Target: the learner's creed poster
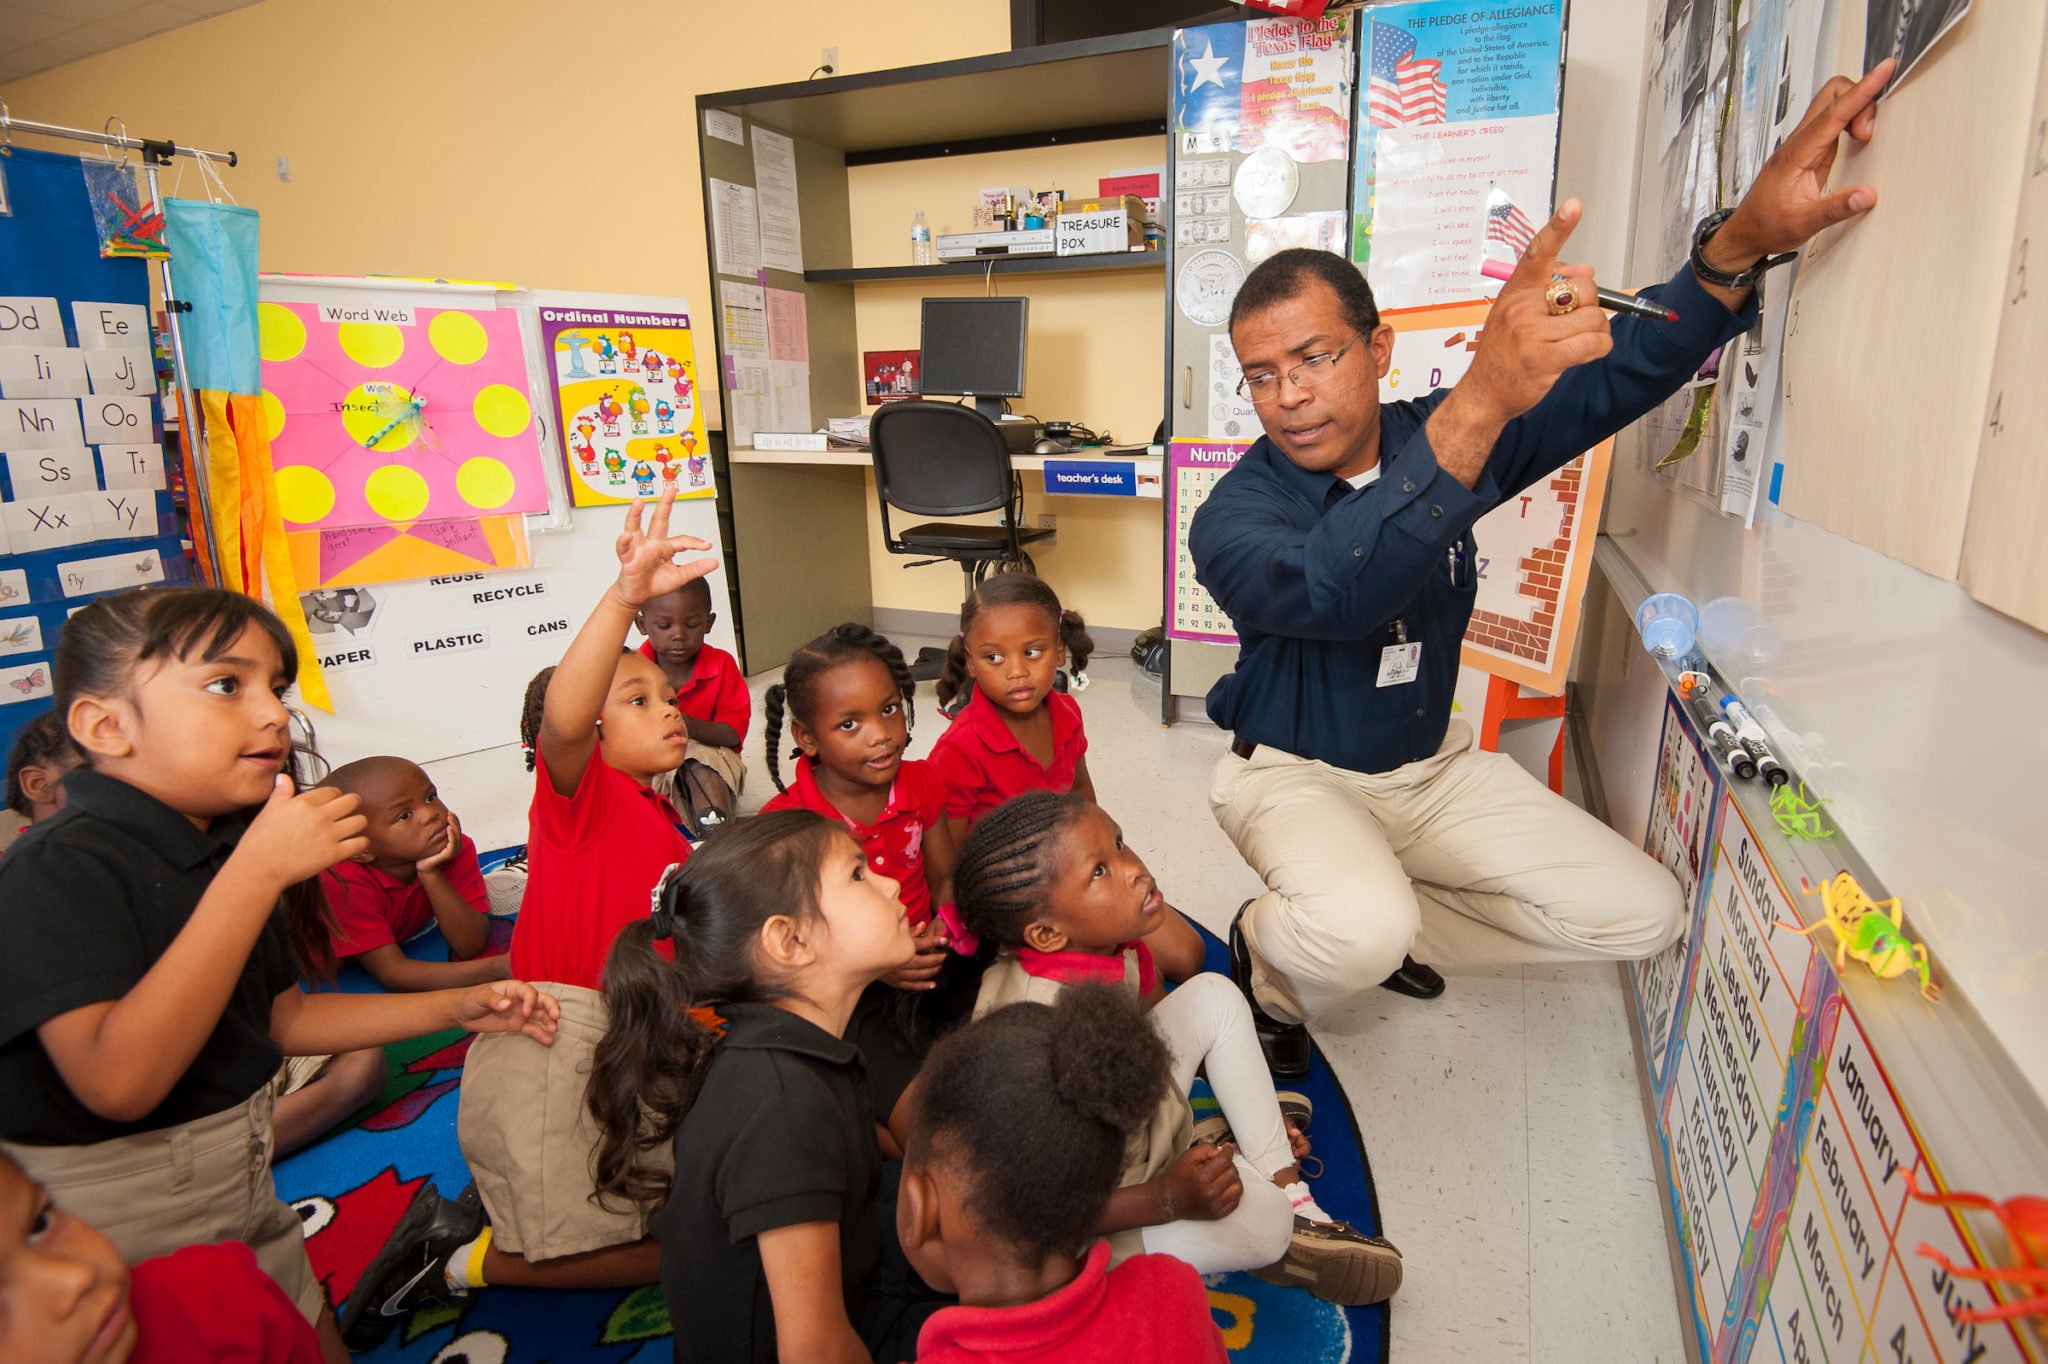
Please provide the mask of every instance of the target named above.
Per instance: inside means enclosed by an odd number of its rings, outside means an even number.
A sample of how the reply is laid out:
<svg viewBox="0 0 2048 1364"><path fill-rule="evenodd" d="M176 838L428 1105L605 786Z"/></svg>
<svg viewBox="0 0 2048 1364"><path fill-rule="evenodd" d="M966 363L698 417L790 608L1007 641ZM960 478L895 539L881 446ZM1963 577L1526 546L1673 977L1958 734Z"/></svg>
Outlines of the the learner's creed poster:
<svg viewBox="0 0 2048 1364"><path fill-rule="evenodd" d="M1166 632L1171 638L1226 644L1238 642L1231 620L1210 595L1196 580L1194 562L1187 543L1192 519L1217 481L1233 467L1251 443L1195 439L1175 439L1168 443L1166 493L1168 502L1169 552Z"/></svg>
<svg viewBox="0 0 2048 1364"><path fill-rule="evenodd" d="M1185 29L1175 37L1175 131L1181 156L1276 149L1294 163L1341 161L1348 154L1351 95L1350 15L1312 18L1278 17Z"/></svg>
<svg viewBox="0 0 2048 1364"><path fill-rule="evenodd" d="M542 337L573 501L577 507L621 503L675 489L679 498L709 498L715 495L687 312L639 312L541 307Z"/></svg>
<svg viewBox="0 0 2048 1364"><path fill-rule="evenodd" d="M1563 53L1563 6L1555 0L1487 7L1456 0L1425 0L1421 3L1375 7L1364 14L1357 40L1362 70L1355 161L1353 259L1365 265L1381 308L1413 307L1490 296L1497 287L1476 273L1490 226L1488 191L1499 190L1528 223L1540 223L1548 215L1554 182Z"/></svg>

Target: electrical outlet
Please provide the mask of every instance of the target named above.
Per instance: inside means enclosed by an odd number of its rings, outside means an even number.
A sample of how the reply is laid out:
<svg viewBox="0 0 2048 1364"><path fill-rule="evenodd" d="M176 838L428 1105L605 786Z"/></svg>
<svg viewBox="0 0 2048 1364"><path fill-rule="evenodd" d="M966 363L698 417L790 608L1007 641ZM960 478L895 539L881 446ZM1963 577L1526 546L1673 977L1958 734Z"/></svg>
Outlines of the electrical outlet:
<svg viewBox="0 0 2048 1364"><path fill-rule="evenodd" d="M279 181L287 182L291 181L291 170L288 156L281 155L276 158L276 171Z"/></svg>
<svg viewBox="0 0 2048 1364"><path fill-rule="evenodd" d="M837 74L839 67L839 52L836 46L821 48L821 64L828 69L828 74Z"/></svg>
<svg viewBox="0 0 2048 1364"><path fill-rule="evenodd" d="M1057 515L1041 513L1038 518L1038 528L1050 530L1056 530L1057 522Z"/></svg>

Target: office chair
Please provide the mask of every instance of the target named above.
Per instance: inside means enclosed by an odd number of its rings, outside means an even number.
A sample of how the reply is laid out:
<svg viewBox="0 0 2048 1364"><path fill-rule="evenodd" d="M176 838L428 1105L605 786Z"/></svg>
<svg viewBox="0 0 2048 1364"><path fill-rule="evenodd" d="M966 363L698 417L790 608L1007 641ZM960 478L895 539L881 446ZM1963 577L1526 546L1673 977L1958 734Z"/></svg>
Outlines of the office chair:
<svg viewBox="0 0 2048 1364"><path fill-rule="evenodd" d="M870 442L886 548L894 555L928 555L904 567L918 567L949 560L962 565L965 601L995 565L1028 561L1022 546L1053 536L1051 529L1020 529L1021 489L1004 438L989 418L966 405L913 400L884 405L871 421ZM891 528L891 508L917 516L960 517L1001 509L1006 512L1002 526L928 522L907 527L899 536ZM936 679L943 667L944 651L927 647L921 650L911 672L918 680Z"/></svg>

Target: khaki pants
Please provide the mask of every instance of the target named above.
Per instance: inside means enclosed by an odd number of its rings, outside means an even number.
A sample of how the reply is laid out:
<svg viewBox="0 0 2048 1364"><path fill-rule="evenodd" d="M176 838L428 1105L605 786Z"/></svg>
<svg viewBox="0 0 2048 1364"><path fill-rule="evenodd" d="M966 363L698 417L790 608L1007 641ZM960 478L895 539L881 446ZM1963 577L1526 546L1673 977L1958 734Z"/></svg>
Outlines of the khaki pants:
<svg viewBox="0 0 2048 1364"><path fill-rule="evenodd" d="M1262 1007L1281 1021L1305 1021L1394 972L1407 952L1438 966L1645 958L1673 942L1684 924L1680 890L1671 874L1617 833L1551 792L1506 755L1475 751L1470 726L1454 720L1437 755L1381 774L1361 773L1262 747L1248 760L1226 753L1215 769L1209 801L1220 826L1268 888L1244 913L1243 928L1253 954L1253 989Z"/></svg>
<svg viewBox="0 0 2048 1364"><path fill-rule="evenodd" d="M273 1087L266 1084L244 1105L181 1126L82 1146L60 1147L5 1144L4 1149L33 1177L49 1187L60 1205L106 1234L130 1265L192 1245L234 1240L249 1244L259 1264L309 1318L316 1322L326 1300L307 1258L301 1217L277 1196L271 1171Z"/></svg>

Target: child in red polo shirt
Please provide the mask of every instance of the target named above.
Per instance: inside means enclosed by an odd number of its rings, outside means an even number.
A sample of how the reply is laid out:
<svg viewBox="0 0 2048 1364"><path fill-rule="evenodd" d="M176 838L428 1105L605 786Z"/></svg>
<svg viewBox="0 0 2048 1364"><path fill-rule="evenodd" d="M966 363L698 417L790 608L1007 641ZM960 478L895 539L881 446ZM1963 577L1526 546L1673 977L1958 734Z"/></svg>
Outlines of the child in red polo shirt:
<svg viewBox="0 0 2048 1364"><path fill-rule="evenodd" d="M961 909L973 929L1004 950L983 978L975 1015L984 1017L1020 1001L1055 1002L1080 983L1110 983L1140 998L1171 1053L1175 1086L1125 1150L1118 1188L1098 1225L1117 1261L1140 1250L1177 1255L1205 1274L1243 1269L1271 1282L1301 1286L1330 1302L1363 1306L1391 1296L1402 1280L1401 1254L1382 1238L1368 1236L1323 1212L1302 1177L1311 1107L1301 1095L1276 1096L1245 999L1227 976L1201 972L1169 993L1159 989L1143 939L1166 909L1155 882L1110 816L1072 793L1031 792L1005 803L977 825L962 848L956 873ZM1197 1130L1185 1096L1199 1068L1205 1075L1223 1113Z"/></svg>
<svg viewBox="0 0 2048 1364"><path fill-rule="evenodd" d="M378 756L347 764L331 773L321 784L358 797L368 821L366 851L329 869L321 881L334 921L334 949L337 960L353 959L389 991L437 989L509 978L509 956L484 956L489 940L489 897L474 843L462 831L458 817L442 803L433 782L418 765L397 756ZM414 961L400 945L436 922L448 944L449 961Z"/></svg>
<svg viewBox="0 0 2048 1364"><path fill-rule="evenodd" d="M1110 987L1066 989L1052 1004L1018 1003L983 1018L939 1043L926 1065L913 1101L913 1133L896 1204L897 1231L907 1258L928 1284L961 1300L929 1317L919 1334L919 1364L1089 1364L1113 1358L1123 1364L1224 1364L1227 1354L1198 1271L1168 1254L1137 1254L1110 1269L1110 1245L1095 1232L1115 1190L1124 1150L1171 1088L1170 1053L1133 1001Z"/></svg>
<svg viewBox="0 0 2048 1364"><path fill-rule="evenodd" d="M654 785L678 804L708 804L727 820L737 812L737 796L744 786L745 766L740 753L751 718L751 697L734 656L705 640L716 621L709 584L700 578L642 604L633 621L647 638L638 651L660 667L674 691L690 740L684 764L672 774L657 779ZM689 801L689 763L700 763L714 780L698 775L703 800Z"/></svg>
<svg viewBox="0 0 2048 1364"><path fill-rule="evenodd" d="M876 872L901 883L900 896L918 945L918 955L865 992L846 1036L862 1050L876 1113L884 1121L896 1156L908 1131L904 1095L919 1066L932 1029L949 1025L971 1008L980 977L971 939L964 939L952 903L953 840L944 817L945 788L927 763L905 760L915 687L900 649L870 628L850 621L799 648L766 696L765 743L769 772L780 792L762 810L809 809L847 827ZM794 784L785 787L780 772L780 741L785 714L798 751ZM917 997L900 1005L891 1002L907 991ZM914 1010L919 1018L897 1017L897 1010Z"/></svg>
<svg viewBox="0 0 2048 1364"><path fill-rule="evenodd" d="M63 1364L165 1364L230 1361L234 1364L320 1364L323 1355L313 1326L278 1285L262 1271L248 1245L236 1241L190 1246L128 1266L107 1235L54 1202L48 1189L28 1177L12 1159L0 1153L0 1359Z"/></svg>
<svg viewBox="0 0 2048 1364"><path fill-rule="evenodd" d="M929 760L947 786L947 818L956 846L980 817L1012 797L1031 790L1072 791L1094 804L1097 795L1085 761L1087 742L1078 702L1054 688L1059 669L1070 667L1077 691L1086 687L1086 667L1095 646L1079 613L1063 609L1051 586L1031 573L1004 573L985 580L961 606L961 630L951 642L937 692L943 708L972 683L970 698L935 744ZM1202 970L1204 950L1200 935L1178 910L1170 906L1147 943L1169 980L1182 981Z"/></svg>
<svg viewBox="0 0 2048 1364"><path fill-rule="evenodd" d="M650 783L680 765L689 738L670 683L658 666L624 645L639 608L716 569L713 558L677 564L679 553L709 549L702 539L669 535L673 488L663 494L643 532L644 502L633 502L615 546L619 572L557 665L529 683L520 734L536 777L528 842L529 878L511 944L512 968L540 974L561 1002L560 1048L470 1048L459 1093L458 1138L478 1196L447 1199L425 1187L360 1279L342 1322L351 1349L372 1349L409 1310L491 1283L572 1288L640 1286L657 1282L660 1255L639 1209L598 1203L589 1162L600 1135L584 1104L590 1065L610 1020L601 986L606 957L621 928L646 916L651 892L669 866L686 861L691 850L677 810Z"/></svg>

